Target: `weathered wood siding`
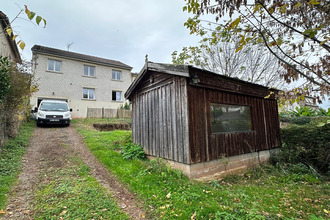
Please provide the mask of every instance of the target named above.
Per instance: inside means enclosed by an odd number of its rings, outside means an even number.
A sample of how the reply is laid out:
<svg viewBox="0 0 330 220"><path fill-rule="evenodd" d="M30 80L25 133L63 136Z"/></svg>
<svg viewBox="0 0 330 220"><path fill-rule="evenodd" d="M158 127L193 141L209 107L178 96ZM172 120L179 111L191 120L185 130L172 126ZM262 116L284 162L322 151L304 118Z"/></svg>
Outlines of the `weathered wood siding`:
<svg viewBox="0 0 330 220"><path fill-rule="evenodd" d="M206 76L199 76L201 81L199 86L194 86L188 85L189 135L190 145L191 163L196 163L214 160L219 158L243 154L273 148L278 147L280 143L279 136L279 125L277 107L277 102L273 99L263 99L267 94L266 89L256 88L252 89L243 85L237 85L230 83L214 81ZM212 134L211 126L210 107L210 103L219 103L237 105L251 106L251 113L252 131L248 132L226 133L222 133ZM213 88L205 88L209 86L213 84ZM246 93L253 95L244 95ZM233 92L228 91L233 90Z"/></svg>
<svg viewBox="0 0 330 220"><path fill-rule="evenodd" d="M154 72L150 72L144 79L142 79L132 98L132 119L133 141L138 144L144 147L146 154L171 160L183 163L190 163L188 132L187 91L187 78Z"/></svg>

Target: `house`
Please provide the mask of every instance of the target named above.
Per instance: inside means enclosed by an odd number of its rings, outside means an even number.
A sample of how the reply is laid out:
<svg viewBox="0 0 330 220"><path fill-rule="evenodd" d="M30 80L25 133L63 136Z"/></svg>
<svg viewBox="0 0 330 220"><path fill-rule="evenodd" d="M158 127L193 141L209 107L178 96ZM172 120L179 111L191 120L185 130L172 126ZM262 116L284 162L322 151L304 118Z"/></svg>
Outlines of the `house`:
<svg viewBox="0 0 330 220"><path fill-rule="evenodd" d="M7 16L0 10L0 56L4 57L8 57L12 62L20 63L22 62L20 54L16 44L16 42L13 38L13 34L9 35L6 29L11 27L10 22ZM3 102L0 102L0 148L8 137L13 136L16 130L14 125L18 124L14 115L8 114L8 109L2 106ZM1 96L3 90L2 85L3 87L2 80L0 83L0 90ZM1 73L2 76L6 74ZM3 79L1 76L1 80Z"/></svg>
<svg viewBox="0 0 330 220"><path fill-rule="evenodd" d="M38 45L32 47L34 69L33 70L34 76L39 86L39 91L34 94L31 99L31 105L36 106L44 99L57 99L67 101L73 110L72 117L79 118L83 118L87 116L87 108L103 108L116 109L124 103L124 93L132 82L131 67L121 62L113 60L67 51L47 47Z"/></svg>
<svg viewBox="0 0 330 220"><path fill-rule="evenodd" d="M10 37L5 29L9 28L11 29L11 27L10 22L7 16L1 11L0 12L0 56L7 57L8 57L13 61L19 63L21 63L22 62L19 51L17 47L16 42L17 41L13 40L13 32Z"/></svg>
<svg viewBox="0 0 330 220"><path fill-rule="evenodd" d="M277 103L275 96L276 91L259 85L228 77L187 65L171 65L151 62L147 61L137 78L128 89L124 96L132 102L132 134L133 142L142 146L149 158L159 157L170 163L173 167L182 169L185 174L192 178L201 178L212 175L221 176L230 172L238 171L267 160L272 152L276 152L280 144L280 134Z"/></svg>

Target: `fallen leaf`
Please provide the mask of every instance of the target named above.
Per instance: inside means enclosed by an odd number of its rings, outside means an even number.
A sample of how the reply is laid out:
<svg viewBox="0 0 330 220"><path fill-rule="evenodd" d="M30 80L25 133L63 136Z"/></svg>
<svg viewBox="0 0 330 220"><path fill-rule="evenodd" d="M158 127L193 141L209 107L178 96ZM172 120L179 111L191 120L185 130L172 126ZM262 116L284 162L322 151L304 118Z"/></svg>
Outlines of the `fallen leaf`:
<svg viewBox="0 0 330 220"><path fill-rule="evenodd" d="M305 198L304 201L312 203L312 200L308 198Z"/></svg>
<svg viewBox="0 0 330 220"><path fill-rule="evenodd" d="M145 214L143 212L141 215L142 218L145 218Z"/></svg>
<svg viewBox="0 0 330 220"><path fill-rule="evenodd" d="M158 207L161 209L165 209L165 206L160 206L162 207Z"/></svg>
<svg viewBox="0 0 330 220"><path fill-rule="evenodd" d="M327 214L329 213L329 211L325 209L322 210Z"/></svg>
<svg viewBox="0 0 330 220"><path fill-rule="evenodd" d="M196 210L192 216L191 215L191 220L197 219L196 218L196 214L197 216Z"/></svg>
<svg viewBox="0 0 330 220"><path fill-rule="evenodd" d="M26 210L25 209L24 214L29 214L30 210Z"/></svg>
<svg viewBox="0 0 330 220"><path fill-rule="evenodd" d="M67 210L65 210L61 212L60 215L63 215L67 213Z"/></svg>
<svg viewBox="0 0 330 220"><path fill-rule="evenodd" d="M171 197L171 193L169 193L165 196L168 198L170 198Z"/></svg>
<svg viewBox="0 0 330 220"><path fill-rule="evenodd" d="M2 210L0 210L0 214L6 214L6 211Z"/></svg>

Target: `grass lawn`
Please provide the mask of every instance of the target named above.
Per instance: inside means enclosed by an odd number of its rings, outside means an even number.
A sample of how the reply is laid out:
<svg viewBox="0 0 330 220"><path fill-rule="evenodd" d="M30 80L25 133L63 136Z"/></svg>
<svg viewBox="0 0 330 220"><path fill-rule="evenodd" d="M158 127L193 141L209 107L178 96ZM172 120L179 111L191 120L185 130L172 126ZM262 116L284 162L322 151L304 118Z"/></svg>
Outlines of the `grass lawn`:
<svg viewBox="0 0 330 220"><path fill-rule="evenodd" d="M83 163L79 157L71 157L68 161L67 167L54 170L51 174L47 173L47 177L52 178L47 180L48 184L41 184L36 194L33 213L35 212L34 219L121 219L129 219L127 215L122 212L111 198L106 191L98 182L98 181L89 174L90 168Z"/></svg>
<svg viewBox="0 0 330 220"><path fill-rule="evenodd" d="M190 180L180 172L163 165L161 160L150 161L146 160L125 160L120 152L123 144L131 139L131 131L100 132L89 128L86 124L92 123L90 118L89 121L83 120L74 120L73 124L78 130L91 150L110 172L116 175L120 181L124 184L144 202L147 215L147 218L164 219L326 219L330 218L329 211L329 188L328 181L300 166L282 166L274 167L266 165L260 168L253 169L241 176L230 176L220 181L213 181L205 183Z"/></svg>
<svg viewBox="0 0 330 220"><path fill-rule="evenodd" d="M26 147L28 146L31 135L32 136L35 126L35 121L31 121L26 123L21 127L19 131L19 135L15 138L7 140L7 141L4 145L0 150L0 210L4 209L7 201L7 197L11 187L15 181L18 175L21 168L21 161L23 156L26 151Z"/></svg>

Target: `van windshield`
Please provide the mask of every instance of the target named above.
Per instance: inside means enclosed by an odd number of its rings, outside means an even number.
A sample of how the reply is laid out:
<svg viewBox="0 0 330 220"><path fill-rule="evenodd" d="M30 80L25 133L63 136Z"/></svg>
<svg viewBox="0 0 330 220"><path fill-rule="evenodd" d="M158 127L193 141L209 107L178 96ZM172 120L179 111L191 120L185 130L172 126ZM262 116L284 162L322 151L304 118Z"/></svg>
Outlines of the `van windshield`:
<svg viewBox="0 0 330 220"><path fill-rule="evenodd" d="M48 102L45 102L41 103L41 104L39 109L43 111L57 111L64 112L69 111L67 103L58 103Z"/></svg>

